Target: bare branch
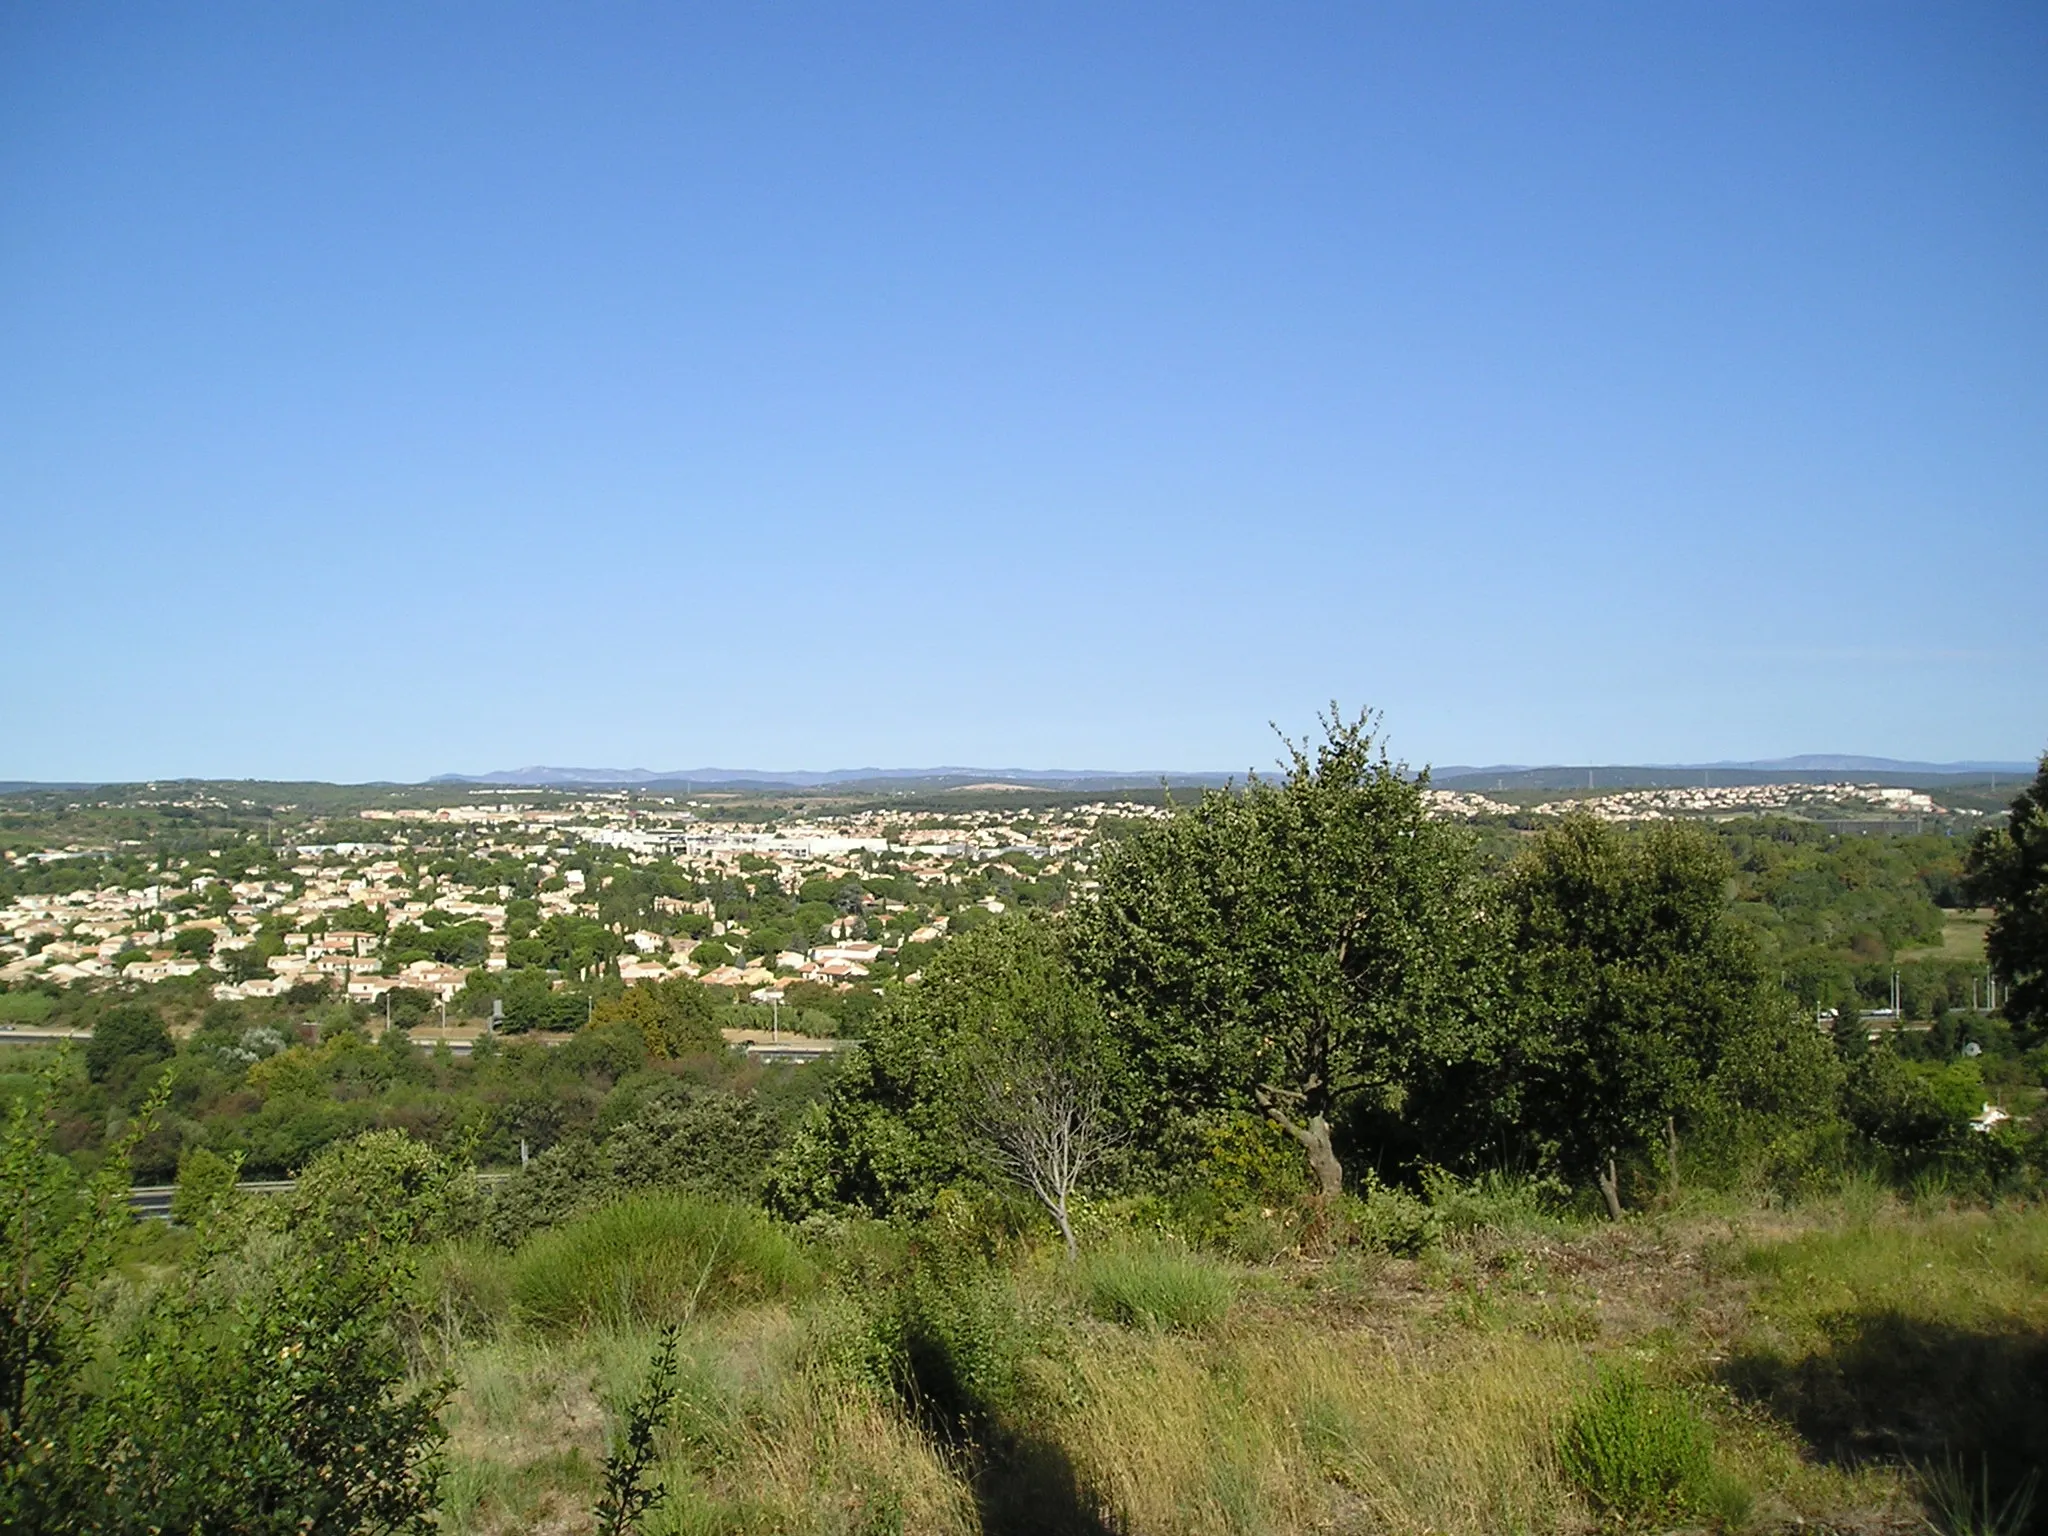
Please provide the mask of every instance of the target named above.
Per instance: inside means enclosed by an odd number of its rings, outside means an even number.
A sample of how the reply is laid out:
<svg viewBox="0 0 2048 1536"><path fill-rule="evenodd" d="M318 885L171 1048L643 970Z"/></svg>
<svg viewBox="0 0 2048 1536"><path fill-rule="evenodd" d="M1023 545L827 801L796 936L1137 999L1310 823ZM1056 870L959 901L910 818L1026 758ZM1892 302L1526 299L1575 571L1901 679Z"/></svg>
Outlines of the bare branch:
<svg viewBox="0 0 2048 1536"><path fill-rule="evenodd" d="M991 1164L1006 1177L1026 1189L1045 1206L1059 1228L1071 1258L1077 1251L1070 1218L1070 1199L1085 1177L1121 1142L1120 1131L1106 1109L1101 1079L1079 1052L1050 1042L1018 1043L992 1057L977 1075L977 1095L969 1114Z"/></svg>

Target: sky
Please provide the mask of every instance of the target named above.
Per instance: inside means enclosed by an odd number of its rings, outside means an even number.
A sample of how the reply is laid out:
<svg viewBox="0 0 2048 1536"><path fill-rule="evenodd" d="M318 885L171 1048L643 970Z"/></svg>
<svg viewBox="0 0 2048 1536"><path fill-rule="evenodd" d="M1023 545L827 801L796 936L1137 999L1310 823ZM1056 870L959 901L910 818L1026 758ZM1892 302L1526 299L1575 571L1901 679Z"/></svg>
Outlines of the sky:
<svg viewBox="0 0 2048 1536"><path fill-rule="evenodd" d="M1932 760L2032 758L2048 741L2048 9L2034 3L998 5L0 4L0 779L392 778L521 766L825 768L924 765L1213 770L1267 765L1328 706L1380 709L1393 750L1412 763L1678 762L1840 751Z"/></svg>

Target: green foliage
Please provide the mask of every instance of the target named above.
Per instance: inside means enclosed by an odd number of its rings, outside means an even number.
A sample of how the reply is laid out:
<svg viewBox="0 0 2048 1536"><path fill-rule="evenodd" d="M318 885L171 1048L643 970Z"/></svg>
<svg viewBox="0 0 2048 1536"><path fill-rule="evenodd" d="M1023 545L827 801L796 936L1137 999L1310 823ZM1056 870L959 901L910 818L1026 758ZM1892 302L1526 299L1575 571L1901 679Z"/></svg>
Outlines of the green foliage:
<svg viewBox="0 0 2048 1536"><path fill-rule="evenodd" d="M95 1021L91 1040L87 1042L84 1054L88 1074L94 1081L103 1082L133 1074L139 1067L174 1054L170 1035L157 1011L143 1004L121 1004L107 1010Z"/></svg>
<svg viewBox="0 0 2048 1536"><path fill-rule="evenodd" d="M1081 969L1102 991L1113 1031L1131 1062L1141 1125L1156 1141L1177 1137L1184 1118L1204 1110L1261 1107L1293 1124L1324 1191L1333 1193L1342 1173L1331 1147L1330 1118L1349 1104L1401 1095L1424 1065L1468 1056L1485 1035L1485 951L1490 921L1465 833L1426 815L1419 785L1375 745L1369 716L1352 723L1333 717L1315 748L1290 746L1289 770L1278 785L1255 779L1239 794L1215 791L1181 814L1142 827L1109 847L1100 870L1100 898L1074 911Z"/></svg>
<svg viewBox="0 0 2048 1536"><path fill-rule="evenodd" d="M1005 917L943 947L918 984L870 1022L863 1051L845 1066L826 1101L806 1115L771 1172L766 1193L771 1207L795 1218L821 1210L859 1209L876 1214L924 1214L946 1186L986 1181L988 1169L974 1148L970 1117L980 1073L1003 1043L1051 1036L1094 1041L1093 1003L1070 968L1059 931L1042 920Z"/></svg>
<svg viewBox="0 0 2048 1536"><path fill-rule="evenodd" d="M1611 1367L1574 1408L1558 1441L1558 1461L1567 1478L1604 1512L1629 1523L1695 1513L1711 1495L1714 1480L1711 1436L1697 1411L1680 1391L1648 1385L1638 1372Z"/></svg>
<svg viewBox="0 0 2048 1536"><path fill-rule="evenodd" d="M746 1207L663 1193L631 1197L534 1236L518 1251L513 1265L512 1294L519 1315L533 1327L550 1333L597 1326L620 1328L686 1321L699 1311L787 1295L808 1285L812 1268L788 1233Z"/></svg>
<svg viewBox="0 0 2048 1536"><path fill-rule="evenodd" d="M56 1001L49 993L31 990L0 993L0 1023L37 1025L46 1021L55 1009Z"/></svg>
<svg viewBox="0 0 2048 1536"><path fill-rule="evenodd" d="M697 944L690 952L691 963L708 970L731 964L737 957L729 946L716 939L706 939Z"/></svg>
<svg viewBox="0 0 2048 1536"><path fill-rule="evenodd" d="M1939 942L1945 907L1960 904L1962 868L1958 843L1944 836L1884 837L1841 836L1787 818L1726 823L1713 834L1732 857L1730 892L1734 917L1755 935L1768 962L1782 971L1808 1007L1829 1003L1830 992L1862 968L1888 965L1902 947Z"/></svg>
<svg viewBox="0 0 2048 1536"><path fill-rule="evenodd" d="M1421 1177L1425 1197L1443 1233L1493 1232L1497 1233L1556 1232L1564 1224L1559 1209L1568 1205L1569 1188L1556 1178L1487 1170L1467 1180L1440 1169L1425 1169Z"/></svg>
<svg viewBox="0 0 2048 1536"><path fill-rule="evenodd" d="M241 1165L240 1156L223 1157L204 1147L194 1147L179 1159L177 1179L171 1205L171 1218L181 1226L196 1227L220 1210L234 1194Z"/></svg>
<svg viewBox="0 0 2048 1536"><path fill-rule="evenodd" d="M176 933L172 942L172 948L177 953L206 961L213 953L217 937L211 929L190 926Z"/></svg>
<svg viewBox="0 0 2048 1536"><path fill-rule="evenodd" d="M1029 1392L1024 1365L1036 1342L1008 1277L954 1237L939 1233L899 1255L881 1255L881 1262L856 1263L854 1304L866 1323L860 1352L904 1403L932 1431L953 1442L984 1442L1024 1416Z"/></svg>
<svg viewBox="0 0 2048 1536"><path fill-rule="evenodd" d="M1584 1180L1610 1156L1660 1161L1667 1119L1683 1129L1752 1116L1792 1123L1827 1116L1837 1082L1831 1050L1794 1005L1766 980L1747 935L1729 920L1723 899L1729 864L1711 838L1694 827L1667 825L1629 836L1586 817L1541 835L1510 873L1503 893L1513 922L1513 989L1521 1019L1496 1069L1477 1081L1496 1122L1499 1151L1518 1161L1552 1162L1570 1177Z"/></svg>
<svg viewBox="0 0 2048 1536"><path fill-rule="evenodd" d="M114 1237L125 1223L126 1146L115 1149L91 1187L80 1192L44 1150L47 1100L17 1108L0 1161L16 1218L8 1228L9 1313L0 1340L7 1444L0 1474L0 1523L11 1529L140 1533L169 1530L426 1532L431 1526L445 1385L406 1390L407 1367L394 1324L412 1279L412 1204L436 1205L412 1174L424 1171L414 1153L379 1144L328 1155L291 1202L230 1218L220 1205L178 1274L120 1319L97 1313Z"/></svg>
<svg viewBox="0 0 2048 1536"><path fill-rule="evenodd" d="M511 956L514 969L493 973L474 970L456 1005L472 1016L489 1016L493 1000L503 1003L503 1029L511 1035L536 1030L567 1031L581 1028L589 1019L592 1005L585 993L567 988L557 991L548 972L536 965L522 964L517 954Z"/></svg>
<svg viewBox="0 0 2048 1536"><path fill-rule="evenodd" d="M445 921L436 926L421 927L410 923L402 923L392 928L384 943L383 957L387 970L421 960L431 960L446 964L467 967L482 965L490 955L490 928L486 923ZM429 912L427 918L445 917L445 913Z"/></svg>
<svg viewBox="0 0 2048 1536"><path fill-rule="evenodd" d="M130 1152L163 1102L163 1085L88 1183L51 1152L49 1130L55 1073L46 1071L11 1108L0 1150L0 1377L0 1528L34 1530L82 1496L94 1449L80 1427L93 1402L87 1382L103 1281L110 1267L114 1244L125 1221Z"/></svg>
<svg viewBox="0 0 2048 1536"><path fill-rule="evenodd" d="M667 1499L666 1487L648 1479L656 1458L655 1438L668 1423L678 1391L677 1347L679 1329L672 1323L664 1328L647 1379L631 1406L624 1435L608 1454L605 1469L605 1492L595 1511L599 1536L631 1536L640 1529L640 1522Z"/></svg>
<svg viewBox="0 0 2048 1536"><path fill-rule="evenodd" d="M1998 977L2012 990L2005 1011L2012 1020L2035 1032L2048 1031L2048 754L2044 754L2036 778L2011 804L2006 826L1981 834L1970 850L1967 887L1972 899L1992 906L1996 914L1986 936L1986 952Z"/></svg>
<svg viewBox="0 0 2048 1536"><path fill-rule="evenodd" d="M1230 1309L1236 1288L1231 1276L1213 1260L1170 1243L1125 1243L1091 1252L1082 1259L1075 1276L1088 1307L1098 1317L1127 1327L1203 1334L1218 1325Z"/></svg>
<svg viewBox="0 0 2048 1536"><path fill-rule="evenodd" d="M579 1137L554 1145L491 1193L484 1225L497 1241L509 1245L572 1214L632 1193L664 1188L731 1200L757 1191L781 1131L756 1098L716 1091L672 1090L643 1104L598 1144Z"/></svg>
<svg viewBox="0 0 2048 1536"><path fill-rule="evenodd" d="M1413 1258L1440 1243L1444 1226L1438 1213L1426 1199L1403 1187L1387 1185L1369 1174L1344 1201L1341 1213L1349 1230L1362 1244L1400 1256Z"/></svg>
<svg viewBox="0 0 2048 1536"><path fill-rule="evenodd" d="M591 1028L614 1024L627 1024L641 1035L648 1057L667 1059L721 1047L722 1043L715 1023L712 998L705 988L686 978L673 978L659 982L637 984L596 1004L588 1019Z"/></svg>

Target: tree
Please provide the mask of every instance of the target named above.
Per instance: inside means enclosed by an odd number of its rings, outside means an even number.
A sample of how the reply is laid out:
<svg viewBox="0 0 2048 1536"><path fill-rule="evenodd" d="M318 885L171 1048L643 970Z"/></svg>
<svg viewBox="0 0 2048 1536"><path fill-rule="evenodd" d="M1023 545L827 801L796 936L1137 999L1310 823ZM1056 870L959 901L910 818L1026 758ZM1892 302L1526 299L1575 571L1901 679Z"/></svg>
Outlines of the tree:
<svg viewBox="0 0 2048 1536"><path fill-rule="evenodd" d="M1122 1139L1105 1103L1105 1076L1091 1040L1050 1020L1051 1026L1036 1034L997 1041L983 1050L975 1075L977 1098L969 1112L972 1124L1000 1173L1033 1194L1046 1208L1060 1231L1070 1260L1078 1256L1069 1203L1083 1180Z"/></svg>
<svg viewBox="0 0 2048 1536"><path fill-rule="evenodd" d="M879 1214L922 1215L945 1186L976 1181L989 1170L976 1136L977 1119L986 1108L986 1091L1016 1043L1045 1036L1075 1040L1102 1037L1092 1018L1093 999L1072 968L1059 930L1045 921L1006 916L949 943L933 958L920 983L899 993L868 1022L864 1049L848 1056L826 1099L812 1106L769 1173L768 1202L785 1215L799 1216L815 1210L855 1208Z"/></svg>
<svg viewBox="0 0 2048 1536"><path fill-rule="evenodd" d="M669 1059L712 1048L721 1043L709 994L699 984L686 978L672 978L661 982L636 984L594 1005L589 1016L589 1027L600 1027L612 1023L627 1023L640 1033L650 1058Z"/></svg>
<svg viewBox="0 0 2048 1536"><path fill-rule="evenodd" d="M215 950L216 936L212 930L200 927L189 927L176 932L172 946L175 952L193 957L203 961L209 959Z"/></svg>
<svg viewBox="0 0 2048 1536"><path fill-rule="evenodd" d="M1108 848L1101 870L1099 898L1076 913L1079 964L1103 993L1111 1030L1130 1059L1148 1127L1157 1135L1196 1110L1257 1107L1299 1143L1324 1200L1341 1192L1344 1171L1333 1141L1332 1122L1347 1106L1397 1101L1423 1062L1470 1050L1485 976L1487 917L1467 835L1427 816L1421 789L1375 740L1371 714L1348 722L1333 711L1314 749L1289 742L1286 775L1276 784L1253 777L1239 794L1216 790L1164 821L1145 824Z"/></svg>
<svg viewBox="0 0 2048 1536"><path fill-rule="evenodd" d="M1725 902L1729 860L1704 830L1667 824L1630 837L1583 815L1541 835L1512 869L1501 894L1511 928L1512 982L1519 1012L1492 1098L1529 1151L1575 1178L1597 1177L1612 1214L1621 1213L1616 1159L1646 1155L1672 1162L1679 1131L1707 1122L1726 1132L1731 1116L1825 1117L1837 1077L1826 1042L1805 1012L1765 980L1749 935L1729 918Z"/></svg>
<svg viewBox="0 0 2048 1536"><path fill-rule="evenodd" d="M157 1012L146 1005L130 1003L112 1007L97 1020L84 1052L88 1074L94 1081L105 1082L137 1066L172 1056L174 1048L168 1032Z"/></svg>
<svg viewBox="0 0 2048 1536"><path fill-rule="evenodd" d="M2034 1032L2048 1031L2048 754L2043 754L2035 780L2012 801L2005 827L1981 832L1970 849L1963 888L1972 902L1993 907L1995 915L1986 935L1986 953L1995 976L2010 990L2004 1013L2014 1023Z"/></svg>

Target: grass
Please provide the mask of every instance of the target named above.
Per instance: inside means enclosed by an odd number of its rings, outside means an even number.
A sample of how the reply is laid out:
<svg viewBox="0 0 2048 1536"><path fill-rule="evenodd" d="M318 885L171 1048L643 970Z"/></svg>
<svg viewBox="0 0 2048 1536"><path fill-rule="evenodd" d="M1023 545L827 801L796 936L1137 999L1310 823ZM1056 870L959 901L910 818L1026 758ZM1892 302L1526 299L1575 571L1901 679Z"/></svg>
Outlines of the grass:
<svg viewBox="0 0 2048 1536"><path fill-rule="evenodd" d="M1233 1278L1215 1261L1180 1247L1164 1244L1123 1244L1086 1255L1075 1276L1089 1309L1101 1319L1129 1327L1199 1333L1215 1328L1229 1310L1236 1288Z"/></svg>
<svg viewBox="0 0 2048 1536"><path fill-rule="evenodd" d="M1748 1337L1723 1368L1723 1376L1737 1394L1794 1428L1820 1461L1847 1466L1877 1461L1921 1469L1923 1501L1938 1528L2039 1530L2030 1478L2048 1462L2048 1213L2037 1207L1918 1211L1887 1204L1844 1222L1750 1248L1744 1268L1761 1281ZM1964 1470L1980 1493L1967 1520L1956 1513L1963 1479Z"/></svg>
<svg viewBox="0 0 2048 1536"><path fill-rule="evenodd" d="M810 1282L813 1268L791 1236L758 1212L674 1194L652 1194L625 1200L536 1235L520 1248L512 1261L509 1290L513 1310L530 1328L558 1332L597 1327L620 1329L689 1321L700 1310L791 1296Z"/></svg>
<svg viewBox="0 0 2048 1536"><path fill-rule="evenodd" d="M2044 1529L2028 1474L2048 1453L2039 1439L2048 1373L2048 1211L1915 1209L1871 1188L1794 1209L1698 1197L1668 1215L1576 1224L1520 1191L1472 1186L1444 1219L1444 1245L1414 1260L1362 1249L1242 1266L1136 1233L1105 1242L1071 1268L1047 1247L939 1284L953 1270L810 1285L809 1266L844 1272L849 1242L805 1256L782 1231L710 1206L660 1218L600 1212L506 1260L499 1294L488 1254L450 1248L434 1260L457 1318L483 1313L522 1276L582 1266L565 1305L458 1327L446 1530L588 1532L601 1467L648 1367L660 1316L681 1316L676 1413L656 1441L657 1474L672 1492L648 1532L1064 1532L1200 1536L1321 1529L1402 1533L1582 1532L1596 1525L1935 1530L1954 1536L2015 1536ZM873 1358L873 1322L905 1307L970 1386L982 1354L1002 1367L968 1439L943 1434ZM673 1253L686 1280L636 1292L644 1261L618 1254ZM703 1285L704 1254L729 1253Z"/></svg>
<svg viewBox="0 0 2048 1536"><path fill-rule="evenodd" d="M1985 938L1991 915L1988 910L1951 911L1945 917L1939 943L1900 950L1895 957L1899 961L1968 961L1982 964L1985 958Z"/></svg>

